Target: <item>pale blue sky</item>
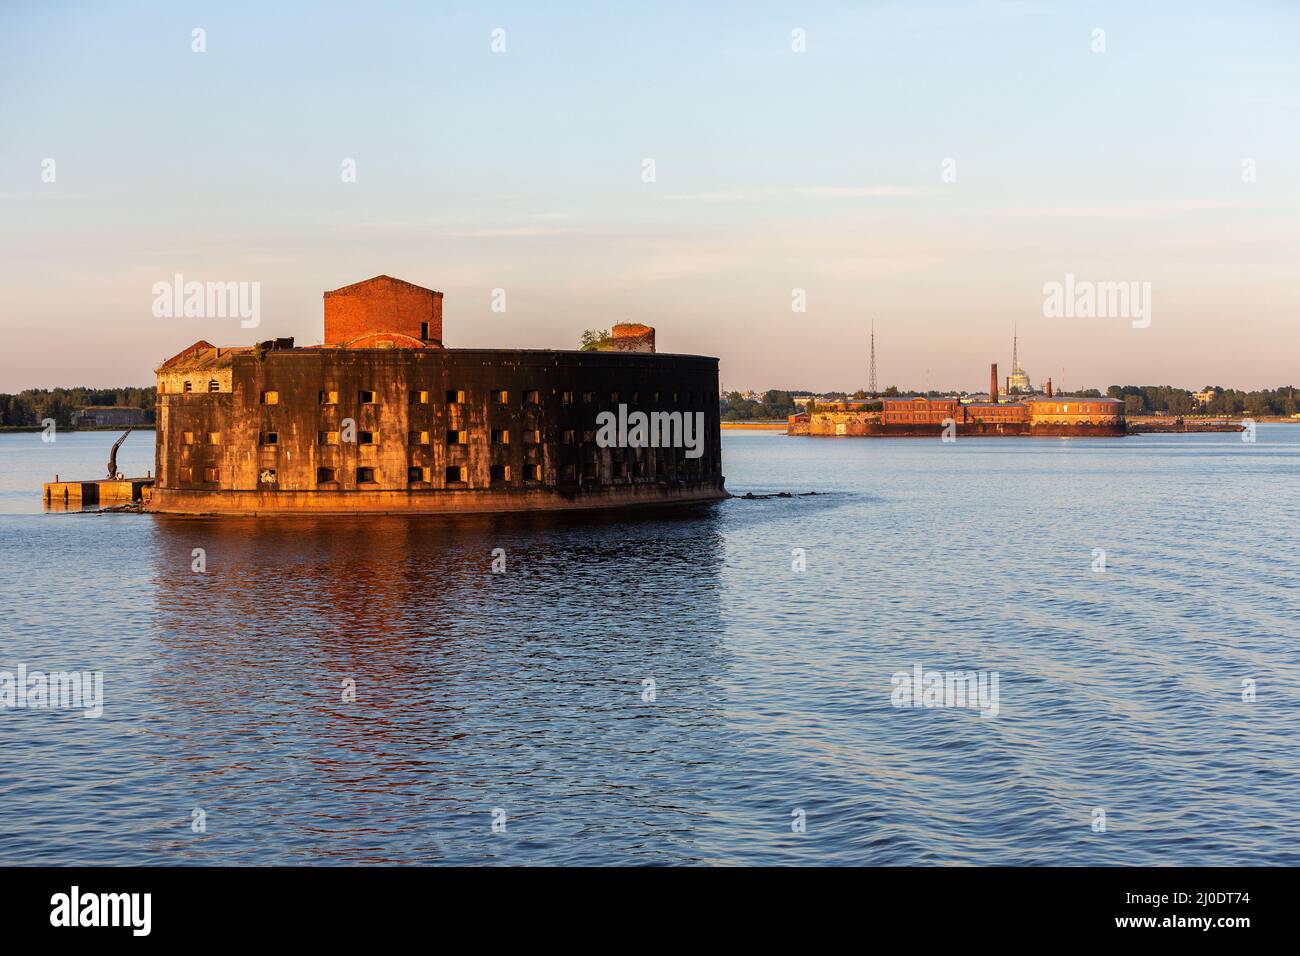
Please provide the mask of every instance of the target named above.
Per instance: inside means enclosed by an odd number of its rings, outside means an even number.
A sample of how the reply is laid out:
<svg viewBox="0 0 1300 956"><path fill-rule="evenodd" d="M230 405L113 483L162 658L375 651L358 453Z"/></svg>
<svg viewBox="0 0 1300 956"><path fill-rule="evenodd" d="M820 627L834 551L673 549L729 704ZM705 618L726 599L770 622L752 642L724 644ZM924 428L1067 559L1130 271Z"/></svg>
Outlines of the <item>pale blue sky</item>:
<svg viewBox="0 0 1300 956"><path fill-rule="evenodd" d="M159 361L199 338L235 345L278 334L319 342L322 292L382 272L446 292L445 340L453 347L573 347L581 330L628 319L657 326L661 350L718 354L727 387L856 388L866 383L866 324L876 318L881 385L983 388L990 360L1009 365L1011 325L1020 323L1022 362L1036 381L1048 375L1069 386L1126 383L1272 385L1296 381L1300 261L1300 6L1286 3L863 3L859 4L27 3L11 0L0 7L0 323L0 391L52 384L146 384ZM1042 285L1070 272L1085 279L1152 283L1152 327L1134 330L1125 319L1044 319ZM178 272L188 279L261 282L262 326L245 331L235 319L155 319L150 287ZM192 28L207 29L207 53L191 53ZM506 289L507 313L489 311L491 289ZM807 290L808 312L791 312L791 289ZM341 162L356 159L357 183L341 182ZM42 159L56 159L57 181L41 182ZM492 29L506 30L506 53L491 52ZM806 30L807 52L791 52L793 29ZM1242 160L1256 161L1257 183L1242 183ZM641 181L644 158L655 159L657 182ZM956 159L956 182L940 178L947 157ZM1106 52L1091 52L1096 27L1105 30Z"/></svg>

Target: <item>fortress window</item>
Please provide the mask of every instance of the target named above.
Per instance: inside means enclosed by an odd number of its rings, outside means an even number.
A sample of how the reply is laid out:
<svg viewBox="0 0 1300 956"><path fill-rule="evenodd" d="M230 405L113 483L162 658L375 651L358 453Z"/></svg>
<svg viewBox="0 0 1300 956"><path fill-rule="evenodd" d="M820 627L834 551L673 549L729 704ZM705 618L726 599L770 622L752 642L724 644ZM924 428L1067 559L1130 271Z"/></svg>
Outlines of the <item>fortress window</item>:
<svg viewBox="0 0 1300 956"><path fill-rule="evenodd" d="M639 460L632 463L632 473L634 478L642 478L645 474L645 463Z"/></svg>
<svg viewBox="0 0 1300 956"><path fill-rule="evenodd" d="M209 381L208 386L208 393L216 393L220 391L220 386L217 380L214 379Z"/></svg>
<svg viewBox="0 0 1300 956"><path fill-rule="evenodd" d="M427 483L429 480L429 469L416 466L408 467L408 483L412 484L421 483Z"/></svg>
<svg viewBox="0 0 1300 956"><path fill-rule="evenodd" d="M537 390L528 390L523 393L523 402L526 404L540 404L540 392Z"/></svg>
<svg viewBox="0 0 1300 956"><path fill-rule="evenodd" d="M278 445L278 432L265 432L261 434L260 444L270 446Z"/></svg>
<svg viewBox="0 0 1300 956"><path fill-rule="evenodd" d="M564 405L572 405L574 400L574 395L573 391L565 391L561 393L561 403Z"/></svg>
<svg viewBox="0 0 1300 956"><path fill-rule="evenodd" d="M610 399L611 403L616 404L620 403L620 392L616 390L611 392L611 396Z"/></svg>
<svg viewBox="0 0 1300 956"><path fill-rule="evenodd" d="M269 390L261 392L261 403L265 405L273 405L278 404L279 398L278 391Z"/></svg>
<svg viewBox="0 0 1300 956"><path fill-rule="evenodd" d="M376 470L371 467L359 467L357 470L357 483L374 483L377 481Z"/></svg>
<svg viewBox="0 0 1300 956"><path fill-rule="evenodd" d="M493 394L495 403L504 405L509 403L509 392L506 390L496 390Z"/></svg>
<svg viewBox="0 0 1300 956"><path fill-rule="evenodd" d="M182 433L182 443L185 445L191 445L195 444L195 439L193 431L186 431Z"/></svg>
<svg viewBox="0 0 1300 956"><path fill-rule="evenodd" d="M535 429L525 431L523 434L525 444L541 444L541 434L540 430Z"/></svg>
<svg viewBox="0 0 1300 956"><path fill-rule="evenodd" d="M672 394L672 403L675 405L679 404L680 396L679 392L675 391Z"/></svg>
<svg viewBox="0 0 1300 956"><path fill-rule="evenodd" d="M510 465L492 465L490 469L490 479L493 481L510 481Z"/></svg>
<svg viewBox="0 0 1300 956"><path fill-rule="evenodd" d="M221 442L221 432L209 432L207 436L209 445L219 445Z"/></svg>
<svg viewBox="0 0 1300 956"><path fill-rule="evenodd" d="M620 461L614 463L613 468L614 477L619 478L626 478L628 474L628 467L626 462Z"/></svg>
<svg viewBox="0 0 1300 956"><path fill-rule="evenodd" d="M324 405L335 405L338 401L338 392L333 390L319 391L319 404Z"/></svg>
<svg viewBox="0 0 1300 956"><path fill-rule="evenodd" d="M158 393L161 394L166 392L166 382L161 380L158 384Z"/></svg>
<svg viewBox="0 0 1300 956"><path fill-rule="evenodd" d="M204 482L215 483L220 481L220 469L216 467L206 467L204 470Z"/></svg>
<svg viewBox="0 0 1300 956"><path fill-rule="evenodd" d="M335 468L322 467L317 469L316 479L318 485L329 483L333 483L337 481L337 473Z"/></svg>
<svg viewBox="0 0 1300 956"><path fill-rule="evenodd" d="M376 400L376 393L372 390L360 390L358 397L359 404L367 405L368 404L375 404Z"/></svg>
<svg viewBox="0 0 1300 956"><path fill-rule="evenodd" d="M448 466L446 469L446 484L464 483L466 480L466 474L467 470L465 466Z"/></svg>
<svg viewBox="0 0 1300 956"><path fill-rule="evenodd" d="M273 485L277 483L277 473L275 469L262 469L259 475L259 482L263 484Z"/></svg>
<svg viewBox="0 0 1300 956"><path fill-rule="evenodd" d="M541 464L524 464L524 479L527 481L541 481Z"/></svg>
<svg viewBox="0 0 1300 956"><path fill-rule="evenodd" d="M591 403L594 399L594 392L588 391L582 393L582 401L587 404Z"/></svg>
<svg viewBox="0 0 1300 956"><path fill-rule="evenodd" d="M416 405L429 404L429 391L412 391L410 400L411 404Z"/></svg>
<svg viewBox="0 0 1300 956"><path fill-rule="evenodd" d="M575 480L576 472L575 464L569 463L561 466L560 471L560 477L562 481L571 481Z"/></svg>
<svg viewBox="0 0 1300 956"><path fill-rule="evenodd" d="M639 391L634 390L631 394L630 403L633 404L639 404L640 398Z"/></svg>
<svg viewBox="0 0 1300 956"><path fill-rule="evenodd" d="M412 446L428 446L430 442L429 432L425 431L411 431L408 436L408 444Z"/></svg>
<svg viewBox="0 0 1300 956"><path fill-rule="evenodd" d="M192 392L192 383L189 381L185 381L183 386L183 390L186 394Z"/></svg>
<svg viewBox="0 0 1300 956"><path fill-rule="evenodd" d="M339 444L339 432L335 431L319 431L318 444L325 446Z"/></svg>
<svg viewBox="0 0 1300 956"><path fill-rule="evenodd" d="M429 340L429 322L420 322L420 338L425 341Z"/></svg>
<svg viewBox="0 0 1300 956"><path fill-rule="evenodd" d="M510 441L509 431L504 429L491 430L491 443L498 444L508 445Z"/></svg>
<svg viewBox="0 0 1300 956"><path fill-rule="evenodd" d="M575 433L573 429L566 429L561 432L560 440L561 444L574 444Z"/></svg>
<svg viewBox="0 0 1300 956"><path fill-rule="evenodd" d="M377 444L374 432L368 431L360 431L357 433L358 437L358 444L363 445L373 445Z"/></svg>
<svg viewBox="0 0 1300 956"><path fill-rule="evenodd" d="M468 432L464 430L447 430L447 445L468 445Z"/></svg>
<svg viewBox="0 0 1300 956"><path fill-rule="evenodd" d="M653 403L658 405L661 401L661 392L655 391L653 394Z"/></svg>
<svg viewBox="0 0 1300 956"><path fill-rule="evenodd" d="M657 477L665 477L666 473L666 462L664 457L660 455L661 456L656 456L655 471Z"/></svg>
<svg viewBox="0 0 1300 956"><path fill-rule="evenodd" d="M192 467L186 466L181 466L179 469L179 478L181 482L188 482L192 481L193 471Z"/></svg>
<svg viewBox="0 0 1300 956"><path fill-rule="evenodd" d="M464 404L466 395L464 390L448 390L446 394L446 400L447 404Z"/></svg>

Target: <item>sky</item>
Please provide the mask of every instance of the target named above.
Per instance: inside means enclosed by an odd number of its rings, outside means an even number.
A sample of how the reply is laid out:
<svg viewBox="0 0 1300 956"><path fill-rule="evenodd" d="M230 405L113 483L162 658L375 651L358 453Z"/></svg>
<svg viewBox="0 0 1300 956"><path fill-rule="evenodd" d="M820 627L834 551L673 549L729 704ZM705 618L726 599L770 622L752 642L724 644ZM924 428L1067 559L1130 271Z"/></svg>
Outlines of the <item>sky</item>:
<svg viewBox="0 0 1300 956"><path fill-rule="evenodd" d="M856 389L867 385L868 329L875 322L879 387L985 389L990 361L1008 370L1014 328L1029 376L1069 388L1132 384L1258 388L1297 383L1300 295L1300 3L1268 2L543 3L3 2L0 20L0 393L29 387L151 385L155 366L198 339L236 346L279 335L320 342L323 291L384 273L444 292L444 341L451 347L575 348L582 330L628 321L656 326L659 351L718 355L725 388ZM260 325L245 329L237 317L157 317L154 286L180 273L187 281L259 283ZM1136 283L1150 292L1148 315L1045 315L1047 283Z"/></svg>

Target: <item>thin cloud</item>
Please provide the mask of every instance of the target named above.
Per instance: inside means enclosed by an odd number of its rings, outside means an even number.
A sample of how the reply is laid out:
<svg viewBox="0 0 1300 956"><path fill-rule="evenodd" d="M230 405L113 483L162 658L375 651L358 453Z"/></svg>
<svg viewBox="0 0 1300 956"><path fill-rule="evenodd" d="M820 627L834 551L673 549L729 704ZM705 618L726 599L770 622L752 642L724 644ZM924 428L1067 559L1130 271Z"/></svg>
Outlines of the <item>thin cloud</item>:
<svg viewBox="0 0 1300 956"><path fill-rule="evenodd" d="M590 234L590 230L575 227L537 226L499 227L489 227L460 231L443 232L438 235L450 238L492 239L499 238L540 238L585 235Z"/></svg>
<svg viewBox="0 0 1300 956"><path fill-rule="evenodd" d="M671 194L664 198L673 201L715 203L751 203L775 200L811 199L890 198L933 194L934 190L926 188L901 186L815 186L811 187L760 187L732 190L710 191L682 194Z"/></svg>
<svg viewBox="0 0 1300 956"><path fill-rule="evenodd" d="M1119 203L1100 203L1088 205L1033 207L1011 210L1008 214L1013 217L1034 218L1069 218L1122 219L1214 210L1237 207L1240 203L1232 200L1212 198L1188 198L1162 201Z"/></svg>
<svg viewBox="0 0 1300 956"><path fill-rule="evenodd" d="M588 226L551 224L569 218L558 216L534 217L547 221L478 226L423 220L404 221L398 220L364 222L361 227L379 232L394 233L414 233L426 239L492 239L547 238L589 235L595 230Z"/></svg>

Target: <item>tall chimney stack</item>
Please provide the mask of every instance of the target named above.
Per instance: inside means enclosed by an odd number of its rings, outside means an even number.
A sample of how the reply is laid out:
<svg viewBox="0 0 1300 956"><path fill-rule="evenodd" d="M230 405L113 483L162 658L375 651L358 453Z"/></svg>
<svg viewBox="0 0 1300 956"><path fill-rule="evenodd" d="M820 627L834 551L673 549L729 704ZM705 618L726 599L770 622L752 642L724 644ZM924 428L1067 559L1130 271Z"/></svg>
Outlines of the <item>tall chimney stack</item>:
<svg viewBox="0 0 1300 956"><path fill-rule="evenodd" d="M1048 378L1046 385L1046 397L1049 398L1053 397L1052 379Z"/></svg>
<svg viewBox="0 0 1300 956"><path fill-rule="evenodd" d="M992 363L991 368L990 390L989 399L991 403L998 403L998 368L997 363Z"/></svg>

